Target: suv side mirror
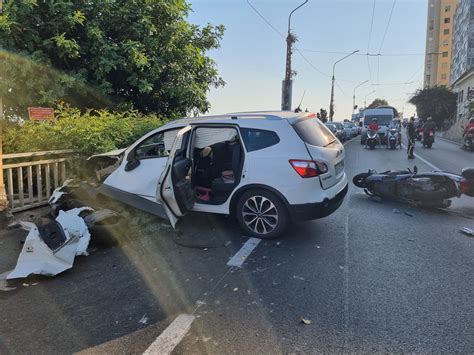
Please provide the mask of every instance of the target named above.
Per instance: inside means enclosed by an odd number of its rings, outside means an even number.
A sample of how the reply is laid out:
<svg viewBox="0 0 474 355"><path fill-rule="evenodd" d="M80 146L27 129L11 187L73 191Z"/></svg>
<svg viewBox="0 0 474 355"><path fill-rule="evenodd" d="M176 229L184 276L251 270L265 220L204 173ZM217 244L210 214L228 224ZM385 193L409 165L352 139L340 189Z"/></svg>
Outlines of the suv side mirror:
<svg viewBox="0 0 474 355"><path fill-rule="evenodd" d="M133 158L132 160L128 160L125 166L124 170L128 172L129 171L133 170L139 166L140 164L140 160Z"/></svg>

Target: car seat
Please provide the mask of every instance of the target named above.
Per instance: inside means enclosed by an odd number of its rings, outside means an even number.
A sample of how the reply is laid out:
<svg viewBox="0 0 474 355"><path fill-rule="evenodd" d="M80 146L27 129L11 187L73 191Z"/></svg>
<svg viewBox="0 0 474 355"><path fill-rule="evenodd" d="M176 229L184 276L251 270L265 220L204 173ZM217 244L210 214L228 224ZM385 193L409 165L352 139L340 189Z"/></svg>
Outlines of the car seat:
<svg viewBox="0 0 474 355"><path fill-rule="evenodd" d="M229 156L231 157L230 161L221 161L219 165L220 169L219 176L212 180L212 189L214 196L218 199L222 197L226 198L231 191L235 188L239 181L237 177L240 169L240 165L242 153L239 141L229 142L227 146Z"/></svg>

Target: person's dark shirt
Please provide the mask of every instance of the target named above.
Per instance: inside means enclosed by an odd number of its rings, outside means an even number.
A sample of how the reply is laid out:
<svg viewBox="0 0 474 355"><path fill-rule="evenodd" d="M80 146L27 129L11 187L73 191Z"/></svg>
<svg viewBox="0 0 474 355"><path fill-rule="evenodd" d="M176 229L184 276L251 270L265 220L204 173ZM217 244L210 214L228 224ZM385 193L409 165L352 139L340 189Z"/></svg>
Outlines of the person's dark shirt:
<svg viewBox="0 0 474 355"><path fill-rule="evenodd" d="M415 126L413 122L409 122L407 126L407 135L409 139L415 139Z"/></svg>
<svg viewBox="0 0 474 355"><path fill-rule="evenodd" d="M425 132L431 131L429 130L435 131L436 127L435 123L431 121L427 121L424 125L423 127Z"/></svg>

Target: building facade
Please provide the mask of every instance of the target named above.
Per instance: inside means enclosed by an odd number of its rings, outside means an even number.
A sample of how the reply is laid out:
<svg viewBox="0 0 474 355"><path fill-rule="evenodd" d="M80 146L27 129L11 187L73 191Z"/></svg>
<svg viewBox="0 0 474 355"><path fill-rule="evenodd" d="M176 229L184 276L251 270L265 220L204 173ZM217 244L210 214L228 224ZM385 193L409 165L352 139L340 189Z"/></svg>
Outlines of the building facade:
<svg viewBox="0 0 474 355"><path fill-rule="evenodd" d="M454 15L456 10L457 0L428 0L428 13L426 38L425 59L424 84L424 88L443 85L448 86L450 82L451 64L452 34L453 29Z"/></svg>
<svg viewBox="0 0 474 355"><path fill-rule="evenodd" d="M454 17L454 24L452 42L453 40L452 52L451 75L450 84L454 83L474 66L474 0L460 0Z"/></svg>

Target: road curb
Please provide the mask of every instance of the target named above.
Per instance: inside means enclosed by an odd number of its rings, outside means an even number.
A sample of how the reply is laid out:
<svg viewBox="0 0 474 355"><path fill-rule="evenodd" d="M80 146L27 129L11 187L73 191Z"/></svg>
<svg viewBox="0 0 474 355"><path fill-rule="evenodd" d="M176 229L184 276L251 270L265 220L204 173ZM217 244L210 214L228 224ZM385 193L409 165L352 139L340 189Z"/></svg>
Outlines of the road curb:
<svg viewBox="0 0 474 355"><path fill-rule="evenodd" d="M445 141L455 144L459 146L463 146L463 144L457 141L447 138L439 136L435 137Z"/></svg>

